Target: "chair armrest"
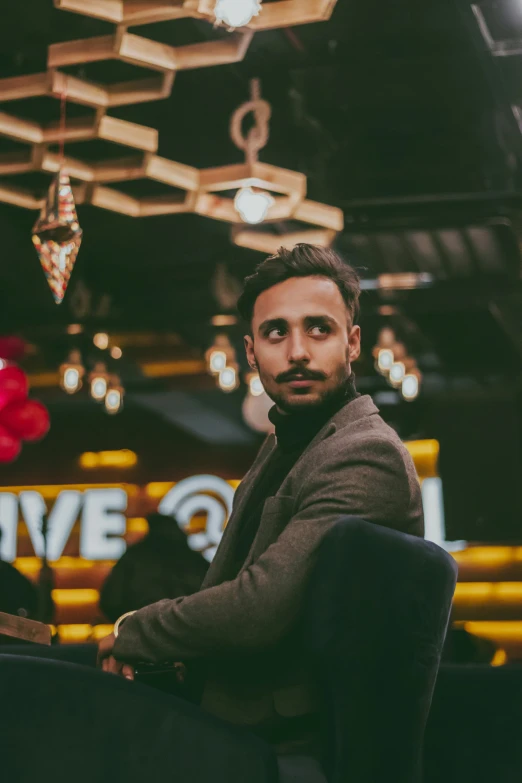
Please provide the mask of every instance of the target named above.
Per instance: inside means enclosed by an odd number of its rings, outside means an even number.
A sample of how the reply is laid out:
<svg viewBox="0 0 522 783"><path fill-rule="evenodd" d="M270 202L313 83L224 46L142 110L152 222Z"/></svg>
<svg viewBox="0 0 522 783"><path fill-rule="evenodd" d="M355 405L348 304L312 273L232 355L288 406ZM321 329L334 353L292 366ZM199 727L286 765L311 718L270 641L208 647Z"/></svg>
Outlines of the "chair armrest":
<svg viewBox="0 0 522 783"><path fill-rule="evenodd" d="M49 646L51 645L51 629L45 624L32 620L0 612L0 641L4 643L14 641L21 641Z"/></svg>

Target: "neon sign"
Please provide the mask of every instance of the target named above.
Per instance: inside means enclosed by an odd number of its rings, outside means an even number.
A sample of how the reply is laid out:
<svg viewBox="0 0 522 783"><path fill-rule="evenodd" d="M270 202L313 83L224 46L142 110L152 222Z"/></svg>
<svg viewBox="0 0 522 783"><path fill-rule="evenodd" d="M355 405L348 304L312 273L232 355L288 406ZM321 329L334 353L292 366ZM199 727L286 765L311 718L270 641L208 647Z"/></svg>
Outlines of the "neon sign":
<svg viewBox="0 0 522 783"><path fill-rule="evenodd" d="M81 557L88 560L118 560L126 549L125 535L127 522L125 513L128 502L127 492L122 488L95 488L82 491L75 489L65 489L60 492L48 513L49 525L47 555L50 562L58 560L63 553L76 521L80 520L79 552ZM235 489L219 476L199 475L182 480L173 486L160 501L158 509L163 515L176 517L180 526L187 534L190 548L201 553L209 562L213 559L232 509ZM0 527L2 534L0 545L0 558L11 563L17 556L18 522L20 515L25 523L35 554L39 557L43 556L44 543L40 528L42 517L47 511L45 500L39 492L34 490L23 490L18 495L11 492L0 492ZM441 479L434 477L423 479L422 492L426 526L426 538L451 551L465 548L466 542L446 542ZM205 531L192 533L189 528L194 515L206 514Z"/></svg>
<svg viewBox="0 0 522 783"><path fill-rule="evenodd" d="M167 516L174 515L182 528L186 530L195 514L199 512L206 512L207 516L205 532L188 534L188 544L191 549L202 552L204 557L210 562L213 558L221 540L226 522L231 512L235 491L229 484L222 479L211 475L201 475L185 479L176 484L161 501L158 508L159 512ZM222 502L206 493L211 492L221 497Z"/></svg>
<svg viewBox="0 0 522 783"><path fill-rule="evenodd" d="M49 531L47 542L47 556L50 562L58 560L62 554L77 519L81 519L80 540L80 553L83 558L91 560L119 559L127 547L122 537L126 530L127 493L121 488L87 490L83 492L75 490L63 490L58 496L48 515ZM47 511L44 499L39 492L28 490L17 495L7 492L0 493L0 526L2 534L0 554L5 561L12 562L17 556L18 519L20 512L26 526L36 555L40 557L44 554L44 540L40 529L42 517Z"/></svg>
<svg viewBox="0 0 522 783"><path fill-rule="evenodd" d="M11 563L17 556L18 522L20 515L25 524L35 553L40 558L44 552L44 541L40 528L43 515L48 513L49 531L47 542L47 556L50 563L58 560L63 553L76 521L80 521L79 551L82 558L89 560L118 560L127 548L123 537L126 531L127 492L121 488L97 488L88 490L64 489L59 493L49 513L44 498L36 490L23 490L18 495L11 492L0 492L0 527L2 534L0 545L0 558ZM182 480L169 490L158 506L160 513L175 516L182 528L187 531L189 547L197 551L201 551L206 560L212 560L221 539L226 522L231 512L235 489L223 479L209 475L199 475ZM199 513L206 513L205 531L191 534L188 530L192 518Z"/></svg>

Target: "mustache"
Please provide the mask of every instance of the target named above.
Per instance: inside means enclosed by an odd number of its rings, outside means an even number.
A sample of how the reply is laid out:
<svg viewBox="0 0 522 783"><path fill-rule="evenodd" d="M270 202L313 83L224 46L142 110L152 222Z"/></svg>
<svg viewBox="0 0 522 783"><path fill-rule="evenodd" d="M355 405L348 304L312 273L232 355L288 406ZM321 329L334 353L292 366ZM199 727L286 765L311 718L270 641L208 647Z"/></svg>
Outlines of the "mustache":
<svg viewBox="0 0 522 783"><path fill-rule="evenodd" d="M325 374L319 371L314 371L306 369L300 369L294 368L278 375L276 379L278 383L290 382L296 380L323 380L327 377Z"/></svg>

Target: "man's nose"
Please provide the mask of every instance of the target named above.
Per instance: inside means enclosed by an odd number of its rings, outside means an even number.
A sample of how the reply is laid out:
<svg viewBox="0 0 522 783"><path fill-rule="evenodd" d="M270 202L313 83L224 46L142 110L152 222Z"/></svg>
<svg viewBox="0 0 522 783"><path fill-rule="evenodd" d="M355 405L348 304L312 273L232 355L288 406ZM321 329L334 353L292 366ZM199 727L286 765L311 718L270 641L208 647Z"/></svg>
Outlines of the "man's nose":
<svg viewBox="0 0 522 783"><path fill-rule="evenodd" d="M293 333L289 343L289 350L288 361L291 363L306 363L310 361L310 357L306 340L304 336L300 333Z"/></svg>

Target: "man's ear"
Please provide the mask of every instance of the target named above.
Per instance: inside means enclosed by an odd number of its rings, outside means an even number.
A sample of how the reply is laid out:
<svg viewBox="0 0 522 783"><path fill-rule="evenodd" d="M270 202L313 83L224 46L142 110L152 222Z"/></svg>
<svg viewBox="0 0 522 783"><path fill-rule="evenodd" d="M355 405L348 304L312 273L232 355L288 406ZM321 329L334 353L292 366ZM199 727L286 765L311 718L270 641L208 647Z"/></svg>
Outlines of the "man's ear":
<svg viewBox="0 0 522 783"><path fill-rule="evenodd" d="M349 334L349 357L350 363L355 361L359 358L361 351L361 333L360 326L357 325L352 327Z"/></svg>
<svg viewBox="0 0 522 783"><path fill-rule="evenodd" d="M254 347L253 338L249 335L244 335L244 341L245 349L247 360L251 368L254 369L256 368L256 361L254 351Z"/></svg>

